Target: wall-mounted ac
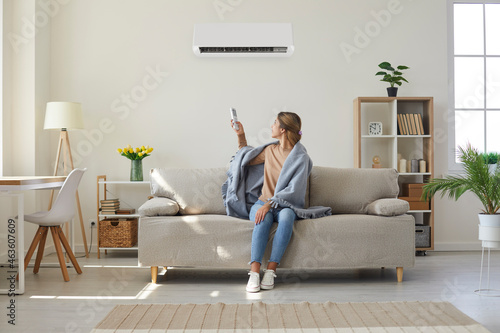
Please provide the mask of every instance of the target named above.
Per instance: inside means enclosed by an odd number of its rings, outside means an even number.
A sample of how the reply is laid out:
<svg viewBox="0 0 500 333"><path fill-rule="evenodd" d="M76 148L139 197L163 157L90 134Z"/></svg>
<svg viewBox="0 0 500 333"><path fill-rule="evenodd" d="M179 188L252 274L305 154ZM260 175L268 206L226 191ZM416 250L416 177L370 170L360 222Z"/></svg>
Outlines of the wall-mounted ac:
<svg viewBox="0 0 500 333"><path fill-rule="evenodd" d="M204 57L290 57L294 51L292 25L291 23L210 23L208 24L195 24L194 28L193 43L193 51L197 56Z"/></svg>

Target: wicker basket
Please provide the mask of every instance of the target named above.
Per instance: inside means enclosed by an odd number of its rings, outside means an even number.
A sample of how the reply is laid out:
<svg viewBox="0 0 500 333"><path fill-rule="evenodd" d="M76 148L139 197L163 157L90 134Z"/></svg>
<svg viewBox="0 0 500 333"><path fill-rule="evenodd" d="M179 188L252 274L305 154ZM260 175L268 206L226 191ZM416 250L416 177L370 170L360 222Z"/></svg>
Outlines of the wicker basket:
<svg viewBox="0 0 500 333"><path fill-rule="evenodd" d="M137 244L138 236L138 219L106 219L101 221L100 220L99 235L99 247L113 247L117 248L126 247L131 247Z"/></svg>

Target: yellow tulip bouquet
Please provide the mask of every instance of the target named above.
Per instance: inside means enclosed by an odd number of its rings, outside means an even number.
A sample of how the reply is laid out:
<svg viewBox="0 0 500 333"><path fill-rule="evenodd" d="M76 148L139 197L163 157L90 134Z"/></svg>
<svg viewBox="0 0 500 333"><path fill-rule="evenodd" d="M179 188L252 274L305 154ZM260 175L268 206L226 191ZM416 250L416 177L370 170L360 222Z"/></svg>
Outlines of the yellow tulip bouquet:
<svg viewBox="0 0 500 333"><path fill-rule="evenodd" d="M150 155L153 150L154 149L148 146L144 146L138 147L134 149L131 145L126 146L128 147L122 149L118 147L117 152L122 156L126 157L131 160L141 160Z"/></svg>

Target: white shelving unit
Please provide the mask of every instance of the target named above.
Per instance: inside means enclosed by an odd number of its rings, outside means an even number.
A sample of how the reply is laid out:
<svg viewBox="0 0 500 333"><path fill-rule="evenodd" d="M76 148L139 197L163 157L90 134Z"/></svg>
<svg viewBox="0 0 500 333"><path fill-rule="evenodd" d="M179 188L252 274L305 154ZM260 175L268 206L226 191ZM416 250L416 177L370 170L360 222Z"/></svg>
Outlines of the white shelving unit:
<svg viewBox="0 0 500 333"><path fill-rule="evenodd" d="M100 200L107 200L107 185L122 185L129 186L150 185L150 181L108 181L106 175L97 176L97 177L97 242L97 249L98 259L100 259L100 251L104 250L106 255L108 250L136 250L138 249L137 245L132 247L101 247L100 244L100 231L99 233L100 222L105 219L115 218L118 219L123 219L134 218L138 219L138 227L140 223L140 214L100 214ZM101 190L103 194L101 195Z"/></svg>
<svg viewBox="0 0 500 333"><path fill-rule="evenodd" d="M359 97L354 100L354 167L363 168L371 168L373 163L373 157L378 154L383 168L399 169L398 153L406 160L421 159L426 161L427 172L400 172L399 176L400 194L402 193L402 183L423 183L434 175L433 131L433 97ZM402 135L398 130L398 114L421 114L425 134L417 135ZM430 226L430 245L426 247L417 247L416 251L434 250L434 223L433 200L430 200L430 210L411 210L407 212L415 217L416 224ZM382 122L382 135L369 135L367 125L371 122Z"/></svg>

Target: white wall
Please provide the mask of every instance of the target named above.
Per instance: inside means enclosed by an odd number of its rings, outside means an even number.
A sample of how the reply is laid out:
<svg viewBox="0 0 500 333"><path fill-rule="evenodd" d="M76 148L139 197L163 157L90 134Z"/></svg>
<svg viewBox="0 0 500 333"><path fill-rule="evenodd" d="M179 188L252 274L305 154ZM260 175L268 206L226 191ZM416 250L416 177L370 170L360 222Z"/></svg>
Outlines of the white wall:
<svg viewBox="0 0 500 333"><path fill-rule="evenodd" d="M50 141L49 134L43 132L43 124L45 105L49 99L50 69L50 20L48 16L46 20L36 13L44 13L36 0L26 0L20 1L6 0L2 2L3 10L3 59L2 116L2 132L4 141L2 143L2 170L4 175L26 175L51 174L48 147ZM47 194L42 192L29 192L24 195L25 211L30 212L46 209L48 202ZM17 202L4 197L1 202L2 207L1 216L3 222L6 218L17 215ZM25 243L28 248L37 227L27 223L25 231ZM33 17L37 17L36 26L34 22Z"/></svg>
<svg viewBox="0 0 500 333"><path fill-rule="evenodd" d="M110 179L127 179L131 163L116 153L118 147L148 145L156 149L144 162L145 169L158 166L202 168L225 166L236 149L236 139L229 125L229 107L236 107L251 145L269 141L269 127L277 112L284 110L297 112L303 119L303 141L316 165L352 168L353 157L352 102L356 96L384 96L386 85L374 76L381 61L411 66L406 76L410 83L400 87L399 96L433 96L435 101L436 153L435 170L438 175L447 172L447 121L443 115L447 113L446 0L358 0L352 1L250 0L176 0L60 0L58 11L54 7L50 28L50 100L76 101L83 103L86 131L71 131L70 136L76 165L89 168L80 189L85 221L95 216L95 176L106 173ZM292 58L196 58L191 50L193 24L208 22L292 22L296 50ZM458 249L469 243L477 244L477 227L468 220L476 216L455 202L436 200L436 246ZM39 148L54 161L57 135L53 132L50 146ZM134 204L142 202L146 194L138 193L131 200Z"/></svg>

